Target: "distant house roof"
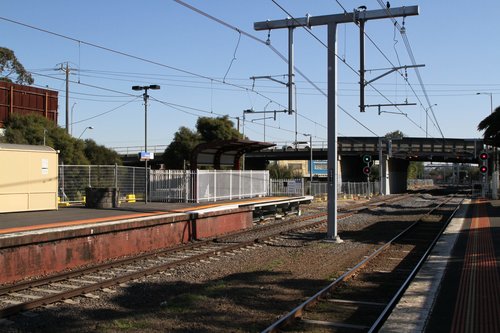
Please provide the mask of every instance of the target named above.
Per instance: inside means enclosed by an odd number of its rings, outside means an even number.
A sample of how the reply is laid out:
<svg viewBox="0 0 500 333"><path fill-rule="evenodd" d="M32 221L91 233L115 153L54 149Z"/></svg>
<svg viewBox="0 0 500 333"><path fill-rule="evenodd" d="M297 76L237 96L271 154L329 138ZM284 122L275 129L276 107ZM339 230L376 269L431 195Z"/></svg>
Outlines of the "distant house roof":
<svg viewBox="0 0 500 333"><path fill-rule="evenodd" d="M274 146L276 145L272 143L238 139L234 139L232 140L222 140L202 143L195 147L191 155L191 169L194 170L202 166L209 166L215 169L221 169L222 166L229 166L235 170L240 170L240 159L245 153L260 150Z"/></svg>

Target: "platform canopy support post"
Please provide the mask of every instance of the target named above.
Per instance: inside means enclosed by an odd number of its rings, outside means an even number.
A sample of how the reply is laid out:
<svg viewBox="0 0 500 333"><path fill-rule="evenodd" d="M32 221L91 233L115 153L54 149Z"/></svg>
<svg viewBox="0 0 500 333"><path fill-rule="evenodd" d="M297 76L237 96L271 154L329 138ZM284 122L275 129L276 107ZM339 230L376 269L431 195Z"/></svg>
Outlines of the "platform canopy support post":
<svg viewBox="0 0 500 333"><path fill-rule="evenodd" d="M322 26L327 25L328 31L328 58L327 62L328 78L328 99L327 103L328 119L328 153L328 216L327 239L339 242L341 241L338 235L337 224L337 194L338 172L337 131L337 103L336 99L337 83L337 65L336 32L337 24L365 22L369 20L378 19L382 19L418 15L419 13L419 6L409 6L407 7L388 8L376 10L367 10L360 8L351 12L329 15L315 16L308 16L300 18L290 18L278 20L254 22L254 30L260 30L287 29L299 27L309 28L313 26Z"/></svg>

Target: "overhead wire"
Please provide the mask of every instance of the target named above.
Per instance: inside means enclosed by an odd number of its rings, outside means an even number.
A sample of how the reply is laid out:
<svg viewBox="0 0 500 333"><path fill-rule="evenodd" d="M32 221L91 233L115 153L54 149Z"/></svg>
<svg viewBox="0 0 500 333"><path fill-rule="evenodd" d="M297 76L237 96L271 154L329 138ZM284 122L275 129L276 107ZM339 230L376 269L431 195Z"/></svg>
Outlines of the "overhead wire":
<svg viewBox="0 0 500 333"><path fill-rule="evenodd" d="M197 13L210 19L250 38L267 46L275 53L284 61L288 64L288 60L282 53L269 43L254 36L247 32L211 15L193 6L188 4L181 0L173 0L183 6L196 12ZM326 93L311 80L298 68L294 66L295 71L307 81L308 83L325 96L327 96ZM351 118L355 118L349 114L347 110L341 109L346 113L348 113ZM357 73L355 69L350 67L355 73ZM363 123L363 128L368 128ZM360 124L362 124L359 120L356 121ZM318 41L322 43L322 41L318 39ZM317 38L314 34L312 35ZM319 125L319 123L314 123ZM373 133L373 131L370 132Z"/></svg>
<svg viewBox="0 0 500 333"><path fill-rule="evenodd" d="M68 36L45 29L14 20L4 17L0 16L0 20L2 20L18 25L22 26L56 36L65 39L103 50L137 60L152 64L158 66L176 71L193 76L201 78L208 80L212 80L235 87L245 90L248 90L248 88L242 87L236 84L228 82L224 82L215 78L200 74L190 71L176 67L168 65L142 57L134 55L107 47ZM252 90L252 92L261 97L265 99L270 100L277 104L280 104L283 108L284 106L279 103L255 90Z"/></svg>
<svg viewBox="0 0 500 333"><path fill-rule="evenodd" d="M406 32L406 28L401 26L397 20L391 15L390 11L387 7L382 0L377 0L382 9L386 10L386 11L389 16L395 27L397 27L401 35L409 56L411 61L414 66L416 65L416 61L409 41ZM441 135L444 139L444 135L442 131L438 121L433 110L431 101L427 93L422 79L418 67L415 67L415 72L420 85L426 99L428 105L428 109L430 109L435 121L436 121L437 128Z"/></svg>

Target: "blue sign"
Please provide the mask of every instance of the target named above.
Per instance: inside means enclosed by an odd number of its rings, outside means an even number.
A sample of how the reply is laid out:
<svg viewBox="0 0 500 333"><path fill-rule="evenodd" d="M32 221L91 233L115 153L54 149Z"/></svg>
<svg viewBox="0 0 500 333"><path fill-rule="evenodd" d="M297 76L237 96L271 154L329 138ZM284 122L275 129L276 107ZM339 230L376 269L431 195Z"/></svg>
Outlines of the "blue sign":
<svg viewBox="0 0 500 333"><path fill-rule="evenodd" d="M139 157L139 158L141 161L152 160L154 159L154 154L155 153L142 151L138 153Z"/></svg>
<svg viewBox="0 0 500 333"><path fill-rule="evenodd" d="M326 177L327 175L327 160L313 160L312 163L312 174L318 176L322 176ZM309 163L309 170L311 170L310 164L310 160Z"/></svg>

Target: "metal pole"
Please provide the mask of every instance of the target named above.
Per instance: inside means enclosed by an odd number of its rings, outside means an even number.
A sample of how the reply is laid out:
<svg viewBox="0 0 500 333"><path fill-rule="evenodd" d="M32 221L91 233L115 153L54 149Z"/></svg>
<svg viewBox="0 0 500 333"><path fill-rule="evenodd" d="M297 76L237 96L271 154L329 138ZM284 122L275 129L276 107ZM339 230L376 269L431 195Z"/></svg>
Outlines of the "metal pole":
<svg viewBox="0 0 500 333"><path fill-rule="evenodd" d="M383 155L382 144L383 142L381 137L379 137L379 142L378 140L379 148L379 174L380 184L379 193L380 195L384 195L385 193L383 186L385 178L385 173L383 169Z"/></svg>
<svg viewBox="0 0 500 333"><path fill-rule="evenodd" d="M293 32L294 27L289 27L288 30L288 86L288 114L292 114L294 108L293 103L293 83L294 69L294 65ZM297 138L295 138L295 141L297 141Z"/></svg>
<svg viewBox="0 0 500 333"><path fill-rule="evenodd" d="M148 96L147 91L148 93L148 87L144 87L145 91L143 95L145 107L145 154L147 151L147 102ZM148 173L147 175L148 167L148 161L146 157L145 162L145 204L147 204L148 200Z"/></svg>
<svg viewBox="0 0 500 333"><path fill-rule="evenodd" d="M296 110L294 110L293 96L294 74L294 63L293 32L294 28L289 26L288 31L288 85L287 83L288 89L288 113L291 114L295 111L295 142L297 142L297 115ZM295 144L295 148L297 148L297 144Z"/></svg>
<svg viewBox="0 0 500 333"><path fill-rule="evenodd" d="M327 76L328 80L328 99L327 104L328 116L328 149L327 153L328 161L328 187L327 191L328 195L328 207L327 238L341 243L337 228L337 192L338 172L337 139L337 104L336 100L337 80L337 61L336 57L337 49L337 43L336 39L337 27L337 23L328 23L328 47L327 51L328 65L328 72Z"/></svg>
<svg viewBox="0 0 500 333"><path fill-rule="evenodd" d="M360 45L360 68L359 72L360 76L360 112L365 112L365 66L364 68L365 62L365 44L364 31L365 21L363 20L359 20Z"/></svg>
<svg viewBox="0 0 500 333"><path fill-rule="evenodd" d="M70 134L69 133L69 64L67 61L66 64L65 74L66 80L66 94L65 98L66 114L66 133Z"/></svg>
<svg viewBox="0 0 500 333"><path fill-rule="evenodd" d="M313 155L312 138L312 133L310 136L310 190L309 194L312 195L312 190L313 172Z"/></svg>

